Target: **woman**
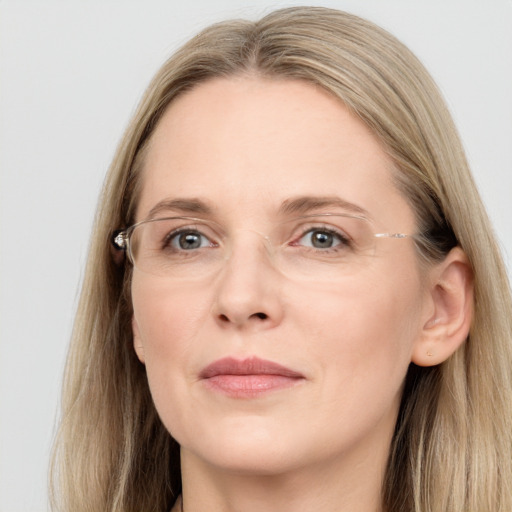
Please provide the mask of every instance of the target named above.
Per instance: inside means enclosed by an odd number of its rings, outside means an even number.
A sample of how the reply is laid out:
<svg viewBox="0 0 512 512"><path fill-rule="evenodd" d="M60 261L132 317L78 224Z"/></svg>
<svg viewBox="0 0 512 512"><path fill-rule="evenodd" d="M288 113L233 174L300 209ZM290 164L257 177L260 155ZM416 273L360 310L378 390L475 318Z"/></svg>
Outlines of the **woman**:
<svg viewBox="0 0 512 512"><path fill-rule="evenodd" d="M293 8L274 12L256 23L237 21L212 26L193 39L164 65L151 84L122 141L107 178L99 210L68 363L61 428L55 451L56 497L63 510L185 510L465 511L512 510L511 423L511 300L506 273L452 122L433 81L411 53L386 32L355 16L320 8Z"/></svg>

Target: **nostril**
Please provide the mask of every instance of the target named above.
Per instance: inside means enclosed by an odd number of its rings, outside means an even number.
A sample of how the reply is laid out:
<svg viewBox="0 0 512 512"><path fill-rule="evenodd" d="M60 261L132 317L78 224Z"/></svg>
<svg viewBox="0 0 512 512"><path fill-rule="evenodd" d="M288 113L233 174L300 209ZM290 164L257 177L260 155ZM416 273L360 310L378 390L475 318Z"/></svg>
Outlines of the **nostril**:
<svg viewBox="0 0 512 512"><path fill-rule="evenodd" d="M223 323L232 323L230 322L238 323L236 319L236 317L231 318L225 314L219 314L218 316L219 320ZM269 318L268 315L262 312L257 312L259 313L250 314L249 319L253 319L265 320Z"/></svg>

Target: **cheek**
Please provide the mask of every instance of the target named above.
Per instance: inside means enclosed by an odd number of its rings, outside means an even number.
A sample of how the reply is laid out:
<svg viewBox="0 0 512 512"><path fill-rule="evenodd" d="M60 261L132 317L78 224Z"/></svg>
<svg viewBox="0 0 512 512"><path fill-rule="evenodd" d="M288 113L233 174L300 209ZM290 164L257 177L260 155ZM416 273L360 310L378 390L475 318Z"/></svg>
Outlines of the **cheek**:
<svg viewBox="0 0 512 512"><path fill-rule="evenodd" d="M195 429L194 422L188 422L184 428L182 418L187 415L186 411L196 408L196 398L191 391L195 389L197 378L197 353L204 351L204 346L198 346L197 342L210 316L210 298L207 292L191 288L177 289L168 286L160 280L146 275L142 276L135 273L132 283L132 296L134 315L140 335L139 343L143 346L146 371L150 390L157 411L164 424L173 437L181 442L189 435L194 435Z"/></svg>
<svg viewBox="0 0 512 512"><path fill-rule="evenodd" d="M141 344L144 352L144 361L152 395L158 410L165 415L167 410L184 394L186 384L194 380L196 376L190 371L184 373L185 369L194 368L191 363L194 359L197 349L195 341L208 318L210 309L208 297L186 289L178 290L170 288L159 280L148 276L138 276L135 272L132 284L132 297L135 321L139 335L137 343Z"/></svg>
<svg viewBox="0 0 512 512"><path fill-rule="evenodd" d="M177 289L167 286L158 279L146 276L140 277L135 273L132 283L132 296L134 315L145 351L146 358L154 355L163 356L167 351L186 350L194 336L205 320L205 314L209 311L208 298L197 294L186 288L182 289Z"/></svg>
<svg viewBox="0 0 512 512"><path fill-rule="evenodd" d="M352 390L355 396L365 392L378 394L385 391L383 383L390 382L390 393L399 389L409 365L414 344L418 338L421 323L422 299L420 286L416 275L406 276L403 272L400 280L376 272L369 275L346 280L343 285L328 292L308 297L296 317L300 331L309 333L316 342L308 344L310 358L321 356L325 372L332 385Z"/></svg>

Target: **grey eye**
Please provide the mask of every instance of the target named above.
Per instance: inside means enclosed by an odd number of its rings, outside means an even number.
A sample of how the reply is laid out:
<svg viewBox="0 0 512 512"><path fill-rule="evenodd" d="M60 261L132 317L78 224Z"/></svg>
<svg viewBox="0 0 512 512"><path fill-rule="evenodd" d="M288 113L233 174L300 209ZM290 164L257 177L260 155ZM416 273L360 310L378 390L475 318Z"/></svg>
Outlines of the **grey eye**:
<svg viewBox="0 0 512 512"><path fill-rule="evenodd" d="M202 234L196 231L184 231L186 232L177 233L172 236L170 240L170 244L174 249L179 250L192 250L210 246L211 244L210 240Z"/></svg>
<svg viewBox="0 0 512 512"><path fill-rule="evenodd" d="M321 232L316 231L312 235L311 239L313 247L322 248L328 248L332 247L335 241L333 235L329 233Z"/></svg>
<svg viewBox="0 0 512 512"><path fill-rule="evenodd" d="M318 249L327 249L335 247L342 243L342 239L341 235L331 232L327 230L314 229L309 231L302 236L298 242L302 245L312 247Z"/></svg>

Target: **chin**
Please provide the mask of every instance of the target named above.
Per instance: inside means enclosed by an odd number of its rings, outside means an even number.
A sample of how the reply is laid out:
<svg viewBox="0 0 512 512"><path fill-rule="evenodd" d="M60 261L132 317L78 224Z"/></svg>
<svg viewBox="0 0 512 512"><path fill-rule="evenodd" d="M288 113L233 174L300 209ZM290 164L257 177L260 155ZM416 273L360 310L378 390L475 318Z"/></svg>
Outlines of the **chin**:
<svg viewBox="0 0 512 512"><path fill-rule="evenodd" d="M298 467L297 457L287 453L281 449L270 446L262 447L260 446L242 447L235 445L226 446L222 444L213 450L207 450L195 452L195 457L201 459L203 464L221 471L239 475L256 476L270 476L288 473L292 471ZM184 456L182 447L182 457Z"/></svg>
<svg viewBox="0 0 512 512"><path fill-rule="evenodd" d="M294 469L306 459L300 452L299 446L292 435L269 428L260 421L232 421L232 425L209 429L203 436L194 438L190 444L187 439L180 443L182 450L182 458L189 454L210 466L222 470L239 474L258 475L264 476L285 473Z"/></svg>

